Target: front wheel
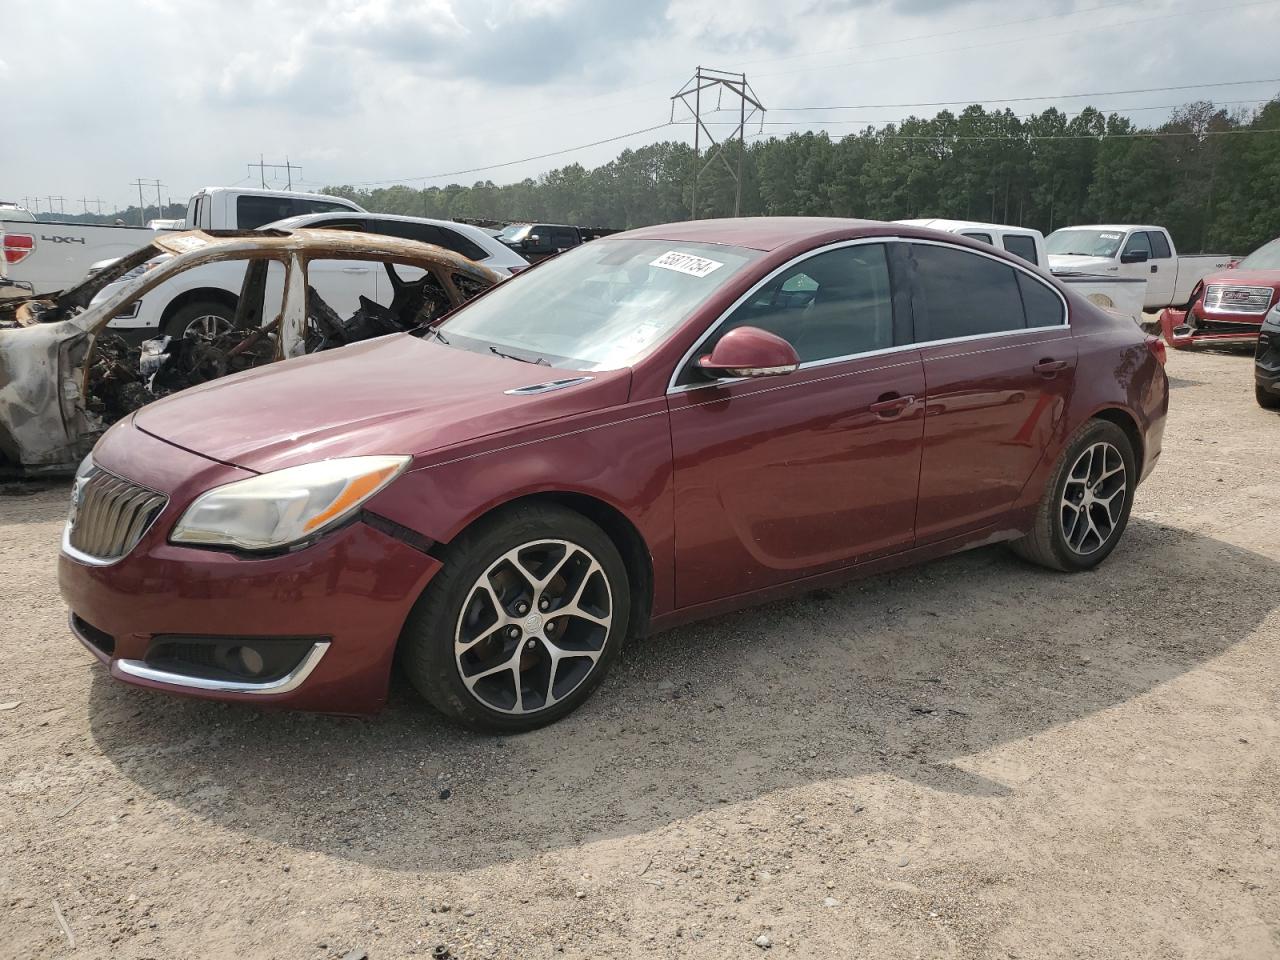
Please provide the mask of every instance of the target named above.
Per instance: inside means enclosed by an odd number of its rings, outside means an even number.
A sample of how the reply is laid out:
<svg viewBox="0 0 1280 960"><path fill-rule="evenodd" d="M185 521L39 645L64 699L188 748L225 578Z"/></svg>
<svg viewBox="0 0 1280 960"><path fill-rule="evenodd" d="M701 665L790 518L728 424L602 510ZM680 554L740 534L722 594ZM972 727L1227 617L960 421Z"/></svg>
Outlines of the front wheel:
<svg viewBox="0 0 1280 960"><path fill-rule="evenodd" d="M528 504L501 511L467 531L450 545L444 566L416 604L401 636L400 654L405 671L418 692L442 713L471 727L511 732L533 729L565 716L588 698L618 654L627 630L631 596L625 568L616 546L598 526L576 512L552 504Z"/></svg>
<svg viewBox="0 0 1280 960"><path fill-rule="evenodd" d="M211 342L220 335L230 332L234 327L235 309L219 302L207 301L188 304L176 310L166 323L164 330L165 335L178 339L185 338Z"/></svg>
<svg viewBox="0 0 1280 960"><path fill-rule="evenodd" d="M1010 544L1014 552L1025 559L1048 568L1072 572L1090 569L1101 563L1117 545L1128 522L1138 475L1132 445L1124 431L1109 421L1091 420L1077 431L1060 458L1038 508L1032 531Z"/></svg>
<svg viewBox="0 0 1280 960"><path fill-rule="evenodd" d="M1260 384L1255 384L1255 397L1259 406L1265 409L1272 410L1280 409L1280 394L1272 393Z"/></svg>

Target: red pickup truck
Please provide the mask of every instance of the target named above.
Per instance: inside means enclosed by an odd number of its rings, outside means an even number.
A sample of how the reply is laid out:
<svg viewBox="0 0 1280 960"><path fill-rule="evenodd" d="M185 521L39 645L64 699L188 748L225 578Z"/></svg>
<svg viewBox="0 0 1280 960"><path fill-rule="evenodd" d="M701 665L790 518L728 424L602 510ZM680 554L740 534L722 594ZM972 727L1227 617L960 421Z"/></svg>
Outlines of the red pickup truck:
<svg viewBox="0 0 1280 960"><path fill-rule="evenodd" d="M1164 337L1171 346L1180 349L1203 343L1254 342L1265 317L1280 299L1280 237L1266 244L1224 271L1210 275L1197 285L1187 310L1166 309L1161 315L1161 327Z"/></svg>

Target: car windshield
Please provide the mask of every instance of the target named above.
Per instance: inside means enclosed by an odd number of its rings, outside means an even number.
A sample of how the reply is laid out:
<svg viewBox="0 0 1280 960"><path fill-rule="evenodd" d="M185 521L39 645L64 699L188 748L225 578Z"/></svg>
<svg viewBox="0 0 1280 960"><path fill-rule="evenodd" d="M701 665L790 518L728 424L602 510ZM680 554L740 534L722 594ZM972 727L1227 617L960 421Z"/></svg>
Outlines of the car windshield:
<svg viewBox="0 0 1280 960"><path fill-rule="evenodd" d="M651 240L609 239L581 245L498 287L454 314L437 329L447 345L579 370L606 370L629 366L653 348L747 264L761 255L756 251L722 245Z"/></svg>
<svg viewBox="0 0 1280 960"><path fill-rule="evenodd" d="M1238 269L1245 270L1275 270L1280 269L1280 239L1276 239L1264 245L1253 252L1239 262Z"/></svg>
<svg viewBox="0 0 1280 960"><path fill-rule="evenodd" d="M1052 255L1073 255L1110 258L1116 255L1124 236L1123 232L1103 230L1062 229L1051 234L1046 239L1046 251Z"/></svg>
<svg viewBox="0 0 1280 960"><path fill-rule="evenodd" d="M525 234L531 229L531 225L527 224L512 224L500 231L497 235L500 239L511 241L522 239Z"/></svg>

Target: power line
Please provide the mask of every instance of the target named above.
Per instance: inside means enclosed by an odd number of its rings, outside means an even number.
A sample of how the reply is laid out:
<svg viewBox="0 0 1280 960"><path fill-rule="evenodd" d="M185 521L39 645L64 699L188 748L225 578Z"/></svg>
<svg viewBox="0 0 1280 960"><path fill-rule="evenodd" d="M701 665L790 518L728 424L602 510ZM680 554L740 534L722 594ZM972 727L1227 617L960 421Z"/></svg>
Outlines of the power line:
<svg viewBox="0 0 1280 960"><path fill-rule="evenodd" d="M615 142L635 136L653 132L676 124L669 121L654 126L621 134L589 143L524 158L488 165L442 173L357 182L346 185L353 186L374 186L378 185L440 179L503 168L557 156Z"/></svg>
<svg viewBox="0 0 1280 960"><path fill-rule="evenodd" d="M1002 98L975 98L947 101L887 103L872 104L868 103L837 106L822 106L783 108L772 108L774 112L809 112L854 109L891 109L917 107L965 106L998 103L1007 103L1075 99L1103 96L1116 96L1145 93L1215 88L1234 86L1280 83L1280 78L1217 82L1071 94L1058 94Z"/></svg>

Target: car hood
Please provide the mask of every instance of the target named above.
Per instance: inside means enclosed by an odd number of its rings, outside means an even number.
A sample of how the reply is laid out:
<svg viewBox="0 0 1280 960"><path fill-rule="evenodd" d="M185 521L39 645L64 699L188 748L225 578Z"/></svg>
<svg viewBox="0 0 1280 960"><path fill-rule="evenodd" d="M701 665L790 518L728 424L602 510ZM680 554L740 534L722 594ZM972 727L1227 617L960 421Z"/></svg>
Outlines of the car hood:
<svg viewBox="0 0 1280 960"><path fill-rule="evenodd" d="M1116 271L1118 268L1115 260L1110 258L1076 255L1050 254L1048 258L1052 272L1069 272L1096 273L1104 271Z"/></svg>
<svg viewBox="0 0 1280 960"><path fill-rule="evenodd" d="M1206 277L1203 282L1207 285L1212 284L1263 286L1280 289L1280 270L1241 270L1237 269L1217 272Z"/></svg>
<svg viewBox="0 0 1280 960"><path fill-rule="evenodd" d="M135 414L134 426L158 438L221 462L261 472L326 458L381 454L423 454L512 429L625 403L630 390L630 370L581 373L464 351L401 333L258 368L192 388L144 407ZM576 377L590 378L576 385L529 394L511 394L510 390Z"/></svg>

